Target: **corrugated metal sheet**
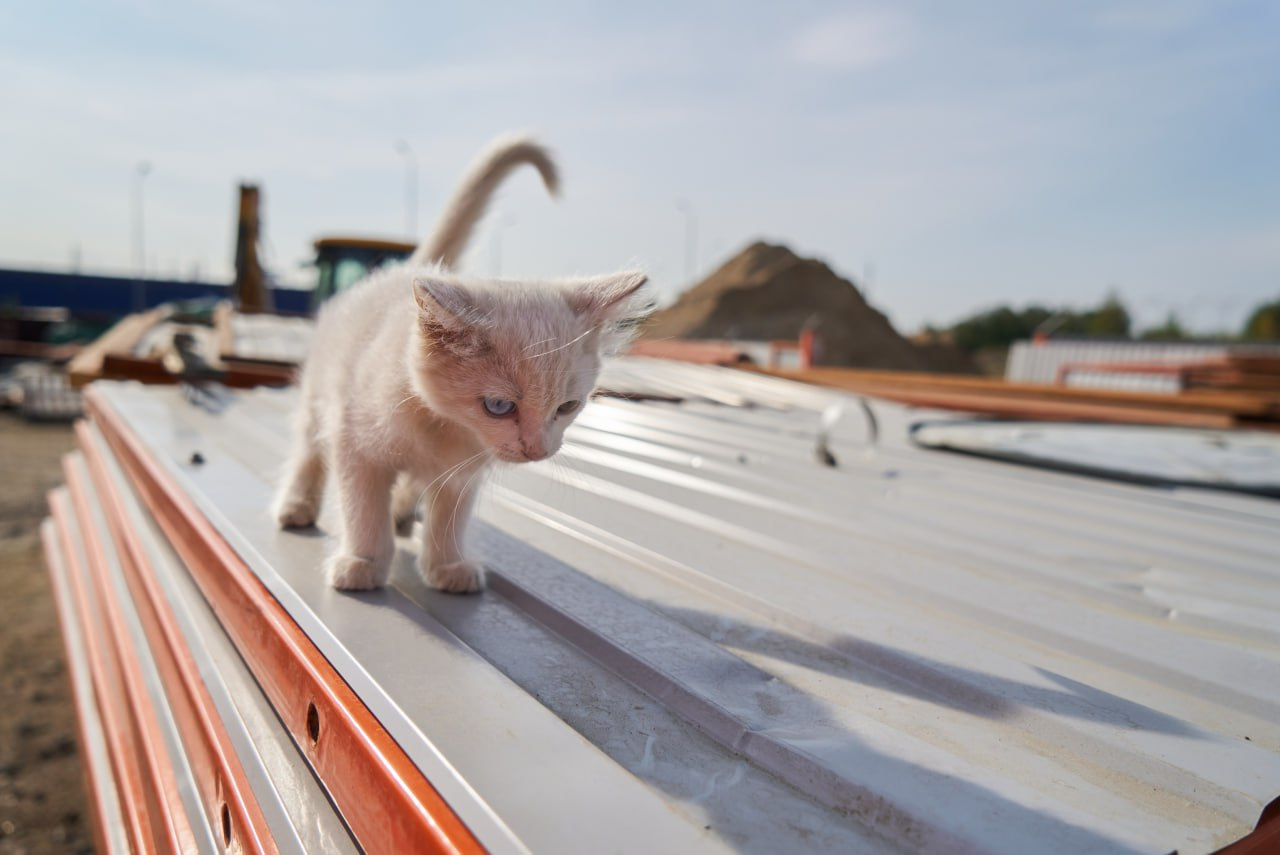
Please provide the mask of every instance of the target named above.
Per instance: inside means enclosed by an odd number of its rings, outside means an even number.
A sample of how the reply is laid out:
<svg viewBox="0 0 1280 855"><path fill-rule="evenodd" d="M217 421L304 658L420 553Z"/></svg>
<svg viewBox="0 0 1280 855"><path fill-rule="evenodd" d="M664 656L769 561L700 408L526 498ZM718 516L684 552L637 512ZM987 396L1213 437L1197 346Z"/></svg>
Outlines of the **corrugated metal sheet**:
<svg viewBox="0 0 1280 855"><path fill-rule="evenodd" d="M1004 376L1011 382L1055 383L1063 366L1091 363L1125 363L1176 364L1201 361L1235 355L1280 356L1280 346L1259 344L1218 344L1166 342L1076 341L1067 339L1036 343L1024 341L1015 343L1010 350ZM1176 377L1149 373L1091 372L1082 367L1067 376L1067 384L1073 386L1169 393L1176 393L1181 387Z"/></svg>
<svg viewBox="0 0 1280 855"><path fill-rule="evenodd" d="M491 590L476 598L427 591L411 572L414 542L401 539L394 590L352 596L326 589L320 574L326 539L277 531L266 513L275 469L286 454L292 391L185 397L177 390L101 384L102 402L118 411L325 654L484 845L493 851L688 851L1207 852L1245 835L1280 789L1280 506L1271 501L1190 490L1152 490L916 449L906 439L913 413L877 402L868 414L852 397L726 370L625 359L610 366L605 385L683 402L597 401L580 416L561 455L545 463L499 469L485 489L469 540L492 569ZM814 443L825 413L837 467L818 462Z"/></svg>

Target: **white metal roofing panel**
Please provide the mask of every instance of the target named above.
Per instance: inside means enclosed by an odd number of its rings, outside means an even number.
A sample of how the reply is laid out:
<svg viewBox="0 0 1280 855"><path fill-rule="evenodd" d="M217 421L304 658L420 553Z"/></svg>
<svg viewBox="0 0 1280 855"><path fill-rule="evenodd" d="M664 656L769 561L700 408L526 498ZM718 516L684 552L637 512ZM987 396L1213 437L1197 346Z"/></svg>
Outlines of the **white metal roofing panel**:
<svg viewBox="0 0 1280 855"><path fill-rule="evenodd" d="M1017 382L1054 383L1061 368L1068 364L1078 366L1088 363L1163 363L1173 364L1202 361L1233 355L1279 356L1280 348L1273 344L1243 344L1221 343L1112 341L1056 339L1040 343L1025 341L1015 342L1010 349L1005 372L1006 379ZM1178 392L1180 384L1171 381L1167 375L1133 374L1081 370L1068 378L1068 385L1169 393Z"/></svg>
<svg viewBox="0 0 1280 855"><path fill-rule="evenodd" d="M274 531L266 512L273 468L284 457L292 393L261 391L196 408L171 391L112 385L108 394L336 664L486 844L503 840L539 851L593 851L606 841L634 850L725 845L743 851L930 849L995 852L1204 852L1241 837L1280 790L1280 529L1273 501L1120 485L911 448L904 438L910 411L876 403L883 442L869 447L866 414L849 397L732 371L623 360L605 378L688 400L680 405L601 400L584 411L556 460L498 470L483 496L470 540L494 571L492 590L476 598L428 592L409 573L412 542L401 541L396 591L351 596L324 589L320 574L324 539ZM821 413L842 407L831 445L839 467L818 464L812 451ZM565 837L563 806L574 808L575 835ZM198 468L184 462L197 449L207 462Z"/></svg>

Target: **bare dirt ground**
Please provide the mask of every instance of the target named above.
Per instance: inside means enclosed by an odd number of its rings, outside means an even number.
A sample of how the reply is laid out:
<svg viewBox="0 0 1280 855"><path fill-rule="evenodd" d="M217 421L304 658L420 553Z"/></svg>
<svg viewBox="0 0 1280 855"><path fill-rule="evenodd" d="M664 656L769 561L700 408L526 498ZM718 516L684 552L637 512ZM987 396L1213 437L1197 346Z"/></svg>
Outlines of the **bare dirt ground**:
<svg viewBox="0 0 1280 855"><path fill-rule="evenodd" d="M0 413L0 855L92 852L92 845L76 739L75 712L65 667L61 636L39 539L38 525L46 513L46 492L61 482L60 457L74 446L69 425L29 424L7 413Z"/></svg>

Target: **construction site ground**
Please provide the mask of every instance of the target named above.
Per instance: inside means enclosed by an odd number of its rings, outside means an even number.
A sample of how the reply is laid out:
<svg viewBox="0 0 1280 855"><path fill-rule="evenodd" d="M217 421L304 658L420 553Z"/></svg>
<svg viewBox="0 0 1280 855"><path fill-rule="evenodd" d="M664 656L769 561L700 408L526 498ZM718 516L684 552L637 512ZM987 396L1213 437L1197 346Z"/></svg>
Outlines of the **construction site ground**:
<svg viewBox="0 0 1280 855"><path fill-rule="evenodd" d="M0 603L4 603L0 624L0 854L93 852L76 739L75 712L65 667L62 642L38 534L39 523L47 513L46 492L61 482L60 459L75 444L68 424L31 424L7 413L0 413Z"/></svg>

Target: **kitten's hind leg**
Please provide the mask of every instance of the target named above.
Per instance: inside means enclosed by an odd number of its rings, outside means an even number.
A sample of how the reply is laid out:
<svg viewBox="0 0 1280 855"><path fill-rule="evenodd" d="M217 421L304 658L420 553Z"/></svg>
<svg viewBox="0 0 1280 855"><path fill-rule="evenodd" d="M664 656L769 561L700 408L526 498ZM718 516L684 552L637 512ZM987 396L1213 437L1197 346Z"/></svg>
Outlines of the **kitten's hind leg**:
<svg viewBox="0 0 1280 855"><path fill-rule="evenodd" d="M409 536L412 532L418 503L424 491L424 485L419 480L414 478L407 473L402 473L397 480L392 493L392 513L396 534L400 536Z"/></svg>
<svg viewBox="0 0 1280 855"><path fill-rule="evenodd" d="M322 500L325 480L325 462L321 450L311 440L304 440L305 445L297 450L287 466L287 476L281 485L273 507L274 516L280 526L287 529L308 527L314 524L318 516Z"/></svg>
<svg viewBox="0 0 1280 855"><path fill-rule="evenodd" d="M484 586L484 568L479 563L466 560L461 553L461 542L466 524L469 519L476 491L487 467L487 459L462 468L448 476L428 494L428 506L418 567L426 583L433 588L452 593L467 593L481 590Z"/></svg>
<svg viewBox="0 0 1280 855"><path fill-rule="evenodd" d="M387 581L395 548L390 519L390 493L395 474L392 470L369 463L348 450L335 461L335 477L341 512L342 528L338 548L327 564L327 576L333 587L345 590L362 590L382 587Z"/></svg>

